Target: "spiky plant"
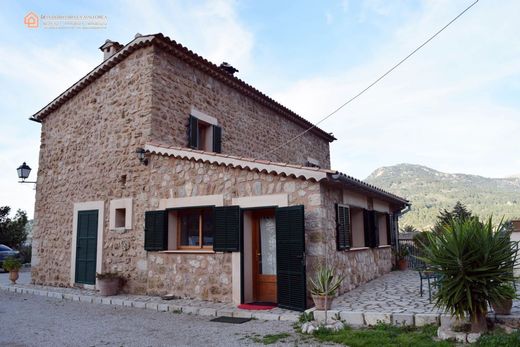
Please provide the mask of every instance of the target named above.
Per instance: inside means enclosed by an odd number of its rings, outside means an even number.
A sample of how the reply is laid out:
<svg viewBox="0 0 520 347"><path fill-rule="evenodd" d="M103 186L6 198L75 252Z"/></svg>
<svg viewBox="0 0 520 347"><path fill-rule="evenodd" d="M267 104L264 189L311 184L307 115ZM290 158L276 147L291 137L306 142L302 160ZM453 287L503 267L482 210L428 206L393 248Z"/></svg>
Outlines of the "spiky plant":
<svg viewBox="0 0 520 347"><path fill-rule="evenodd" d="M337 289L338 289L345 277L346 276L336 276L336 275L333 269L327 266L324 266L319 268L316 272L315 276L309 280L311 287L310 291L312 295L325 296L331 296L335 295Z"/></svg>
<svg viewBox="0 0 520 347"><path fill-rule="evenodd" d="M514 294L507 290L507 286L511 284L514 279L513 271L515 264L517 244L510 241L510 232L500 223L497 227L493 227L492 218L483 223L476 218L454 219L445 224L440 233L427 233L427 242L423 246L423 256L419 258L432 267L440 274L438 290L434 296L436 306L443 308L454 316L462 319L468 315L471 320L471 331L476 332L483 332L487 330L486 314L489 302L495 302L514 298Z"/></svg>

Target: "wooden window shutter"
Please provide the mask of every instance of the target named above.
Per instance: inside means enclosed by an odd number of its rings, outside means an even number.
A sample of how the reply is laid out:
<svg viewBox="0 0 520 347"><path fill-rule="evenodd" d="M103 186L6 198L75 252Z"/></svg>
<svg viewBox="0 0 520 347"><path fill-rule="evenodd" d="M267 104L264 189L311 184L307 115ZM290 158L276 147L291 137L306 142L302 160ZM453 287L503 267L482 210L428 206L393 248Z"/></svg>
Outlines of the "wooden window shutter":
<svg viewBox="0 0 520 347"><path fill-rule="evenodd" d="M276 229L277 289L278 307L293 310L304 311L306 308L307 291L306 286L306 268L305 245L305 226L304 205L291 206L276 208Z"/></svg>
<svg viewBox="0 0 520 347"><path fill-rule="evenodd" d="M364 210L364 226L365 246L373 248L379 246L379 235L378 220L378 216L377 212L373 211Z"/></svg>
<svg viewBox="0 0 520 347"><path fill-rule="evenodd" d="M145 250L150 251L159 251L167 249L168 239L168 231L167 214L165 210L161 211L149 211L145 212L145 242L144 246Z"/></svg>
<svg viewBox="0 0 520 347"><path fill-rule="evenodd" d="M351 228L350 215L350 211L349 207L340 204L336 204L336 211L337 233L337 249L341 250L350 249L352 240Z"/></svg>
<svg viewBox="0 0 520 347"><path fill-rule="evenodd" d="M215 207L215 230L213 248L214 251L229 252L235 252L240 250L240 206L224 206L222 207Z"/></svg>
<svg viewBox="0 0 520 347"><path fill-rule="evenodd" d="M371 211L372 213L372 218L373 222L372 231L374 236L373 245L372 247L377 247L380 245L379 232L379 213L375 211Z"/></svg>
<svg viewBox="0 0 520 347"><path fill-rule="evenodd" d="M190 116L189 120L189 124L188 135L189 136L188 143L189 147L194 149L198 149L199 145L199 141L198 137L199 137L198 123L198 119L194 116Z"/></svg>
<svg viewBox="0 0 520 347"><path fill-rule="evenodd" d="M391 214L387 213L385 215L386 228L387 234L387 243L388 245L392 245L393 244L392 239L391 221L390 215Z"/></svg>
<svg viewBox="0 0 520 347"><path fill-rule="evenodd" d="M222 133L222 128L218 126L213 126L213 152L217 153L221 153Z"/></svg>

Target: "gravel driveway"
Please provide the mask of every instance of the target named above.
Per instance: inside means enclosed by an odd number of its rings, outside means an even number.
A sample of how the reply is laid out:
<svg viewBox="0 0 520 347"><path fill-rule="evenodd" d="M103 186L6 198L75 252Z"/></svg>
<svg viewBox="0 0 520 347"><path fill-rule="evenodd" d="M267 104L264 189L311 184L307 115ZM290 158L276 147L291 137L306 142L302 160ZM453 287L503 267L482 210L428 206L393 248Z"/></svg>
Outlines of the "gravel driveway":
<svg viewBox="0 0 520 347"><path fill-rule="evenodd" d="M219 346L264 345L258 340L268 334L289 333L290 336L279 340L275 345L284 346L319 345L315 341L308 337L295 333L291 323L282 321L264 321L254 320L241 324L234 324L210 322L210 318L186 314L177 314L169 312L153 312L149 310L65 301L44 297L0 291L0 346Z"/></svg>

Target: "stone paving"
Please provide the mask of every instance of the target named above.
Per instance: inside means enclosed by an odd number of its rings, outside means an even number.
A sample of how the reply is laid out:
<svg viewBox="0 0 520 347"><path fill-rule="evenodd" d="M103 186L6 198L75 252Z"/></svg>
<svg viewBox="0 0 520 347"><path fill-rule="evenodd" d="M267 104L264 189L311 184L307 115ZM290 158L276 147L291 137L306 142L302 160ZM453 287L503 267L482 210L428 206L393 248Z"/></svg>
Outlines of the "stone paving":
<svg viewBox="0 0 520 347"><path fill-rule="evenodd" d="M332 309L344 311L388 312L405 313L441 313L441 310L434 308L434 304L429 302L428 295L428 287L427 282L423 279L423 296L420 295L420 279L417 271L409 270L405 271L394 271L371 281L361 286L350 291L335 299L332 305Z"/></svg>

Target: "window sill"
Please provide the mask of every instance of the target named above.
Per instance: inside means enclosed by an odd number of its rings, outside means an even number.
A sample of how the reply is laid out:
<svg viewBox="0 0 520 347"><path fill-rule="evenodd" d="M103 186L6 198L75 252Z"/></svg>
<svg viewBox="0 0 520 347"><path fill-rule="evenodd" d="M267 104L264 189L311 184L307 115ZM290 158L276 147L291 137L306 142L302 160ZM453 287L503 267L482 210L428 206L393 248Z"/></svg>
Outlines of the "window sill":
<svg viewBox="0 0 520 347"><path fill-rule="evenodd" d="M191 250L185 249L187 250L173 250L161 251L158 253L169 254L216 254L216 252L212 250Z"/></svg>
<svg viewBox="0 0 520 347"><path fill-rule="evenodd" d="M371 248L369 247L358 247L354 248L351 248L345 251L348 251L346 252L353 251L359 251L368 250Z"/></svg>
<svg viewBox="0 0 520 347"><path fill-rule="evenodd" d="M381 245L383 246L378 246L378 248L382 249L386 248L390 248L392 246L390 245Z"/></svg>

